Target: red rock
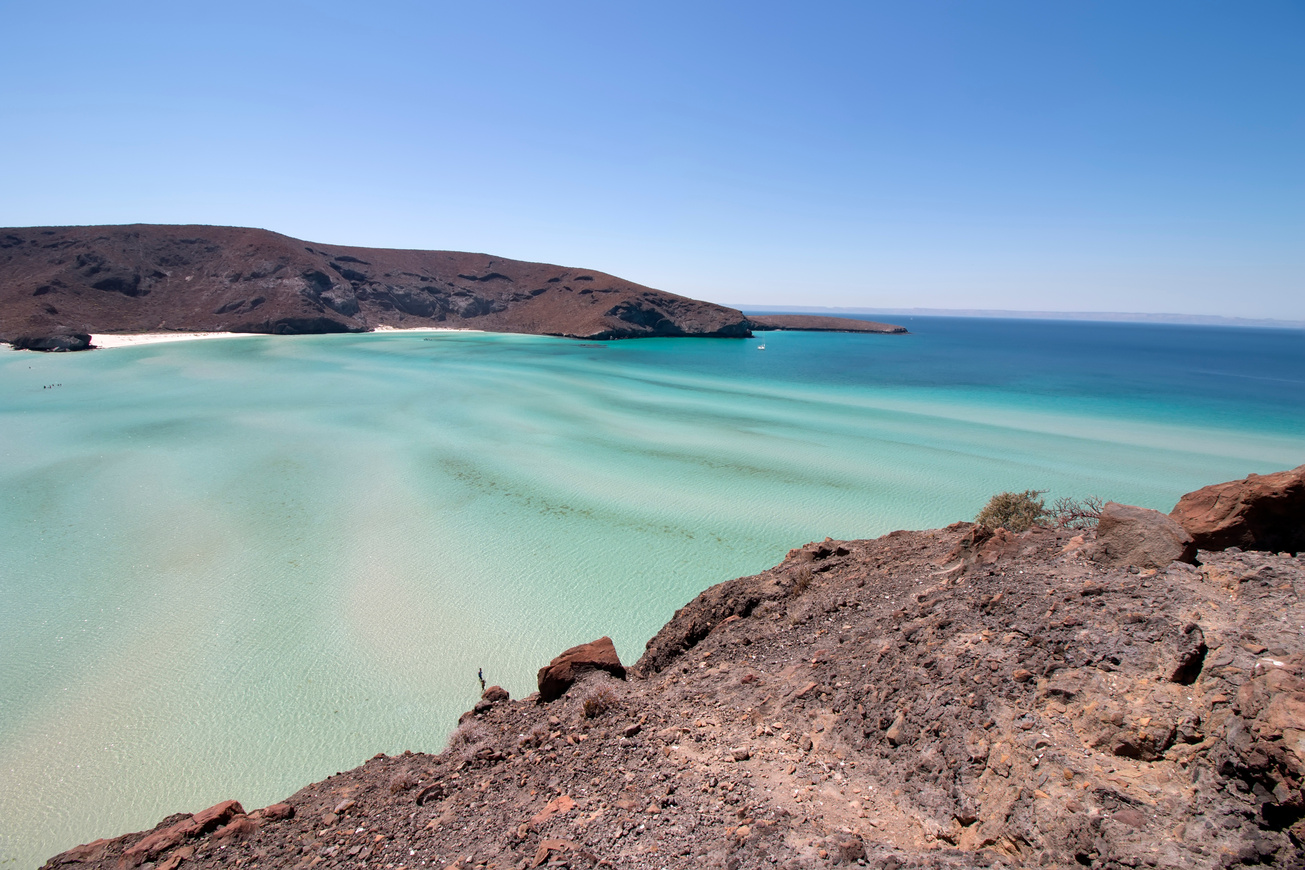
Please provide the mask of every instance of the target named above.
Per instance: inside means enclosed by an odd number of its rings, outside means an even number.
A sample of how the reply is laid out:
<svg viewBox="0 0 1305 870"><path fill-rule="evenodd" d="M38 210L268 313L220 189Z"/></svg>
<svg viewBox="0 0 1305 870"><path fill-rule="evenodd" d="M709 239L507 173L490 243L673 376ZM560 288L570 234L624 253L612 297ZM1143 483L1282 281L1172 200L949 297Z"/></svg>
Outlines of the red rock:
<svg viewBox="0 0 1305 870"><path fill-rule="evenodd" d="M479 701L475 704L472 712L477 713L482 713L490 709L494 704L506 701L510 699L510 695L506 690L499 686L495 685L485 689Z"/></svg>
<svg viewBox="0 0 1305 870"><path fill-rule="evenodd" d="M537 676L540 702L547 702L560 698L580 676L588 671L603 670L620 679L625 679L626 671L618 657L613 643L609 637L604 636L598 640L571 648L554 658L548 666L540 669Z"/></svg>
<svg viewBox="0 0 1305 870"><path fill-rule="evenodd" d="M125 866L137 866L149 857L168 850L190 838L214 829L228 822L235 817L244 815L244 810L236 800L227 800L164 828L150 833L124 852L122 858Z"/></svg>
<svg viewBox="0 0 1305 870"><path fill-rule="evenodd" d="M191 859L194 854L194 848L186 845L177 849L169 855L167 859L162 862L157 866L156 870L175 870L183 861Z"/></svg>
<svg viewBox="0 0 1305 870"><path fill-rule="evenodd" d="M529 820L529 827L537 828L555 815L563 814L571 810L575 805L574 799L567 795L560 795L547 803L543 809Z"/></svg>
<svg viewBox="0 0 1305 870"><path fill-rule="evenodd" d="M982 565L994 565L1004 557L1014 554L1019 546L1019 542L1015 534L1004 528L998 528L986 539L979 544L977 558L978 563Z"/></svg>
<svg viewBox="0 0 1305 870"><path fill-rule="evenodd" d="M1096 541L1091 553L1093 559L1103 564L1116 566L1129 565L1145 568L1165 568L1174 561L1193 562L1196 550L1193 539L1178 522L1158 511L1109 501L1102 509L1098 523Z"/></svg>
<svg viewBox="0 0 1305 870"><path fill-rule="evenodd" d="M179 844L195 830L192 826L193 817L155 832L150 833L124 852L122 858L126 866L136 866L151 856L170 849Z"/></svg>
<svg viewBox="0 0 1305 870"><path fill-rule="evenodd" d="M76 863L94 863L103 859L109 846L113 841L101 838L89 843L77 846L64 852L52 859L49 863L53 865Z"/></svg>
<svg viewBox="0 0 1305 870"><path fill-rule="evenodd" d="M569 841L557 839L549 839L541 841L537 850L531 867L538 867L548 861L551 854L555 852L562 852L571 850L575 848L575 844Z"/></svg>
<svg viewBox="0 0 1305 870"><path fill-rule="evenodd" d="M245 814L241 804L235 800L228 800L217 804L194 815L190 821L197 827L197 833L206 830L211 830L237 816Z"/></svg>
<svg viewBox="0 0 1305 870"><path fill-rule="evenodd" d="M1243 479L1207 486L1183 496L1170 514L1195 540L1198 547L1208 550L1222 550L1232 546L1253 550L1305 552L1305 464L1292 470L1263 475L1252 474Z"/></svg>
<svg viewBox="0 0 1305 870"><path fill-rule="evenodd" d="M261 817L270 821L278 821L293 818L295 814L294 806L284 802L270 805L257 812Z"/></svg>
<svg viewBox="0 0 1305 870"><path fill-rule="evenodd" d="M1147 824L1147 819L1146 815L1137 809L1129 808L1125 808L1112 813L1113 820L1134 829L1144 829Z"/></svg>
<svg viewBox="0 0 1305 870"><path fill-rule="evenodd" d="M257 830L258 822L248 816L239 816L216 830L213 835L214 839L242 839Z"/></svg>

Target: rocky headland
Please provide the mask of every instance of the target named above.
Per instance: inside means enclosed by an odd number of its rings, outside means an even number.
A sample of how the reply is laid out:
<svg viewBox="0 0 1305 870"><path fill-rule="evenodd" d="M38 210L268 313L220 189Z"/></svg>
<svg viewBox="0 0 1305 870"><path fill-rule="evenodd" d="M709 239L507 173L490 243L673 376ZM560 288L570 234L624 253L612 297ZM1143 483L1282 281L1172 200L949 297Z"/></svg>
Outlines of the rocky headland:
<svg viewBox="0 0 1305 870"><path fill-rule="evenodd" d="M833 332L860 332L884 334L907 334L905 327L890 324L847 317L812 315L768 314L766 315L750 315L748 319L751 329L755 331L782 331L787 330Z"/></svg>
<svg viewBox="0 0 1305 870"><path fill-rule="evenodd" d="M382 328L440 327L561 336L597 340L656 336L749 337L752 323L740 311L650 288L598 271L519 261L477 253L360 248L310 243L261 229L204 226L130 225L0 229L0 340L22 349L81 350L89 347L92 333L219 332L282 334L358 332ZM847 331L905 331L898 328L865 330L860 321L846 320Z"/></svg>
<svg viewBox="0 0 1305 870"><path fill-rule="evenodd" d="M301 790L281 803L248 812L235 801L165 819L152 830L79 846L48 861L54 868L378 867L816 868L837 865L936 868L988 867L1205 868L1305 866L1305 557L1300 536L1305 514L1305 467L1210 487L1184 497L1171 515L1108 503L1097 530L1037 526L1021 534L960 522L943 529L807 544L768 571L713 586L675 614L628 672L606 638L568 650L539 671L540 692L516 701L494 686L460 720L443 753L382 756ZM1246 549L1267 540L1289 540L1294 551ZM1241 544L1217 543L1230 527Z"/></svg>

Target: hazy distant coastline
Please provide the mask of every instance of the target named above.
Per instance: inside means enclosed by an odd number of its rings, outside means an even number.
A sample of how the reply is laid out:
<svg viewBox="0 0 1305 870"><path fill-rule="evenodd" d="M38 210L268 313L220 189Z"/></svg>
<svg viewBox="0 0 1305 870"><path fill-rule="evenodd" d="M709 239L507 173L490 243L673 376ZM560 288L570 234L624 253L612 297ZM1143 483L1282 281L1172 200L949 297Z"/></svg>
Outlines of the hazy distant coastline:
<svg viewBox="0 0 1305 870"><path fill-rule="evenodd" d="M1021 311L994 309L945 309L921 308L788 306L758 305L730 303L729 306L751 314L768 313L800 313L838 315L876 315L940 317L961 317L1138 323L1258 327L1293 329L1305 329L1305 321L1230 317L1211 315L1165 313Z"/></svg>

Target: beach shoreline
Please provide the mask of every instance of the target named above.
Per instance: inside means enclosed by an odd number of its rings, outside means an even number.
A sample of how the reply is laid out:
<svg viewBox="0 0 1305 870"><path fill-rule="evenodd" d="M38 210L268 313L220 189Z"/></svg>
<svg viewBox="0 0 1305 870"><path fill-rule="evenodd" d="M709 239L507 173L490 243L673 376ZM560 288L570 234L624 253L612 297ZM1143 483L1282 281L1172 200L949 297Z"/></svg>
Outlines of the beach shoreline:
<svg viewBox="0 0 1305 870"><path fill-rule="evenodd" d="M231 332L158 332L154 333L120 334L91 334L91 345L92 349L105 349L182 341L267 336L267 333ZM439 332L481 332L481 330L447 327L425 327L401 328L386 326L380 326L367 332L372 333L416 333Z"/></svg>

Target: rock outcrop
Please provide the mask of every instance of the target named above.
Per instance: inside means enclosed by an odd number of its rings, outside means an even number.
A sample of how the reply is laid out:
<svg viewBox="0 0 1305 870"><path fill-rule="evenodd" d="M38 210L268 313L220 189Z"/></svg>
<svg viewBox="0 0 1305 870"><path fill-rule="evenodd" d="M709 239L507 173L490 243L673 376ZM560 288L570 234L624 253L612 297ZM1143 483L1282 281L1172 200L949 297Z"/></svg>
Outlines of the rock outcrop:
<svg viewBox="0 0 1305 870"><path fill-rule="evenodd" d="M545 704L490 691L462 720L445 753L384 756L305 788L286 801L294 816L263 811L238 827L161 837L186 817L166 818L158 828L71 850L45 866L122 868L143 854L158 867L422 867L820 868L864 862L873 867L1297 868L1305 865L1305 558L1262 552L1200 552L1199 566L1173 561L1158 569L1094 562L1094 533L1036 527L1026 533L978 533L968 522L929 532L897 532L875 540L818 542L799 549L771 570L712 587L674 615L624 682L601 668L574 669L571 689ZM604 647L553 663L614 660Z"/></svg>
<svg viewBox="0 0 1305 870"><path fill-rule="evenodd" d="M51 334L33 335L21 335L12 339L11 344L17 350L35 350L49 352L61 352L85 350L91 347L91 335L86 333L67 333L55 332Z"/></svg>
<svg viewBox="0 0 1305 870"><path fill-rule="evenodd" d="M1115 566L1136 566L1142 568L1163 568L1175 561L1194 563L1197 549L1193 539L1178 522L1155 510L1109 502L1101 510L1092 556L1096 561Z"/></svg>
<svg viewBox="0 0 1305 870"><path fill-rule="evenodd" d="M1184 495L1170 514L1195 540L1201 549L1221 550L1234 546L1245 549L1294 552L1305 552L1305 464L1292 470L1263 475L1250 475L1244 479L1211 485Z"/></svg>
<svg viewBox="0 0 1305 870"><path fill-rule="evenodd" d="M309 243L260 229L198 226L131 225L0 229L0 342L26 338L34 348L48 339L59 345L48 349L80 349L63 340L73 335L170 331L222 331L283 334L366 331L381 326L402 327L439 326L600 339L658 336L748 337L751 333L742 312L646 287L597 271L518 261L476 253L359 248Z"/></svg>
<svg viewBox="0 0 1305 870"><path fill-rule="evenodd" d="M547 702L555 700L563 695L580 676L593 671L603 671L618 679L625 679L626 670L620 661L612 640L605 636L597 640L570 648L553 659L551 663L538 671L537 680L540 702Z"/></svg>

